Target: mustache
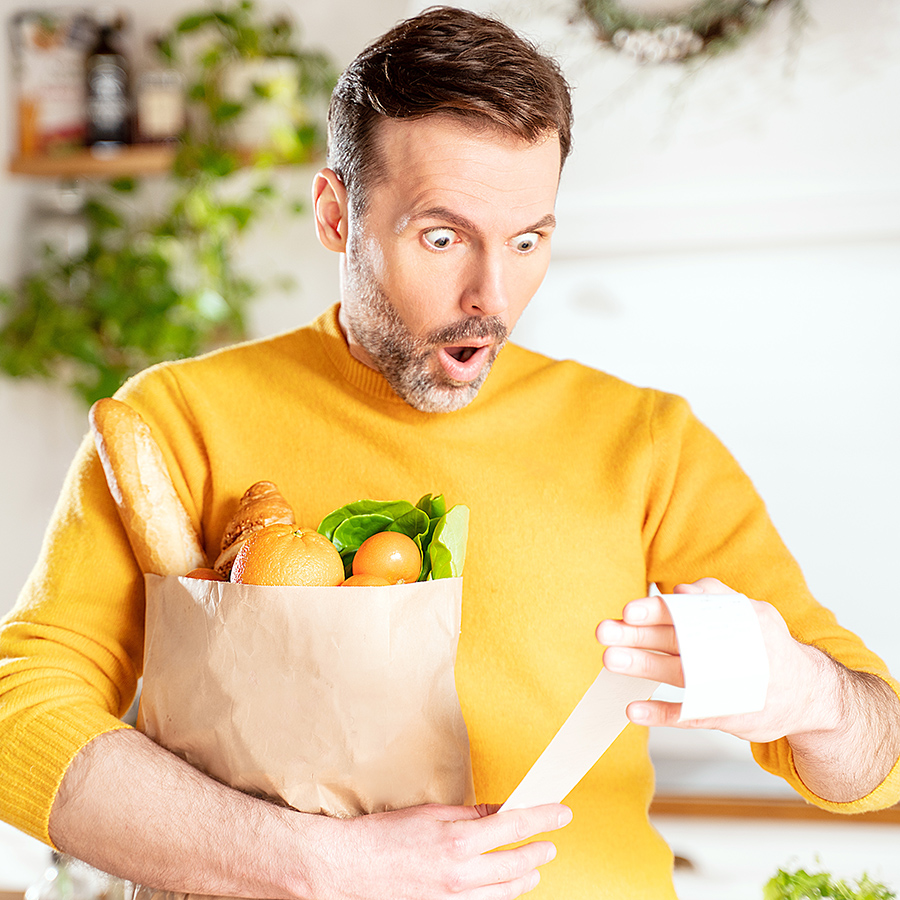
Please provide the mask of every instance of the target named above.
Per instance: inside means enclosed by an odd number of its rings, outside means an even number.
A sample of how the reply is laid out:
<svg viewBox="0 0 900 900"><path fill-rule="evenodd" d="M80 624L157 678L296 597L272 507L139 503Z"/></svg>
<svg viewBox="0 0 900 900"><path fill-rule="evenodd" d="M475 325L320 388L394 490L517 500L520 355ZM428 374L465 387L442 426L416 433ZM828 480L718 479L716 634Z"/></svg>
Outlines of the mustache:
<svg viewBox="0 0 900 900"><path fill-rule="evenodd" d="M508 337L508 329L503 321L499 317L490 316L481 318L470 318L435 330L428 334L425 340L427 344L440 345L453 345L462 343L468 339L477 339L492 338L501 343L505 342Z"/></svg>

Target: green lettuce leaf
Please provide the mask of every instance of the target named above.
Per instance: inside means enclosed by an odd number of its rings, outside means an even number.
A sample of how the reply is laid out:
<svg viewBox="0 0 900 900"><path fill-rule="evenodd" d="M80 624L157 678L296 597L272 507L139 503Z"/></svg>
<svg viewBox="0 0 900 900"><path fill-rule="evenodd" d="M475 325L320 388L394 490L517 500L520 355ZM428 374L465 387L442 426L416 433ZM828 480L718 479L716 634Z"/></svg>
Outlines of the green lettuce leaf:
<svg viewBox="0 0 900 900"><path fill-rule="evenodd" d="M406 501L358 500L331 512L322 520L317 530L335 544L343 559L346 574L350 574L355 553L366 539L382 531L393 531L405 534L415 541L420 550L423 561L419 579L456 577L462 574L465 558L469 516L468 508L459 504L449 509L443 495L425 494L415 506Z"/></svg>

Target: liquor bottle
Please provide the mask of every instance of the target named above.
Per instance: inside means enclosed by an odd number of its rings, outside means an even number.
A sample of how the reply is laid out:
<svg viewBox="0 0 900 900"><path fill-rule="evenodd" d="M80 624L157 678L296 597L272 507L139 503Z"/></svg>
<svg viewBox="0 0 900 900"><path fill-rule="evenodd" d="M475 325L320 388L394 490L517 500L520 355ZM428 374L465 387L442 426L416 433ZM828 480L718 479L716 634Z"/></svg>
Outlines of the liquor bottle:
<svg viewBox="0 0 900 900"><path fill-rule="evenodd" d="M128 65L125 57L116 44L121 27L114 12L104 8L96 13L98 29L97 39L87 58L86 65L87 109L87 145L99 150L111 150L131 142L131 108Z"/></svg>

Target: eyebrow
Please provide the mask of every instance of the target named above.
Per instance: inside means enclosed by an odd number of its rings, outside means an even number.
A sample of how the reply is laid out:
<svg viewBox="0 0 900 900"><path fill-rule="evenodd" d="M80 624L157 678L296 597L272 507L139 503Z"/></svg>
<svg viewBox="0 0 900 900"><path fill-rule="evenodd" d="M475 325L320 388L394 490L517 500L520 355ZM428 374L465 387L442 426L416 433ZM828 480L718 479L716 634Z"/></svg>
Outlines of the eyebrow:
<svg viewBox="0 0 900 900"><path fill-rule="evenodd" d="M471 220L446 207L436 206L416 213L405 216L398 222L396 231L400 234L410 223L424 219L436 219L441 220L452 226L477 233L479 229ZM526 227L517 233L524 234L550 227L555 227L557 221L555 215L547 214L535 223Z"/></svg>

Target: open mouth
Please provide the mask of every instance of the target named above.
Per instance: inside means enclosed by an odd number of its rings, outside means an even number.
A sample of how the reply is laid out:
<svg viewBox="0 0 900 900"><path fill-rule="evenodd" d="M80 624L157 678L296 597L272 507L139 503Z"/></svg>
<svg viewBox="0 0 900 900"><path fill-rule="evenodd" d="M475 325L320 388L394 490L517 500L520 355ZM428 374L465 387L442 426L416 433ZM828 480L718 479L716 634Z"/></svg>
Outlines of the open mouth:
<svg viewBox="0 0 900 900"><path fill-rule="evenodd" d="M470 383L478 377L490 357L492 344L483 345L469 345L447 346L440 348L438 355L444 370L451 381L461 384Z"/></svg>
<svg viewBox="0 0 900 900"><path fill-rule="evenodd" d="M445 348L447 353L454 359L461 363L465 363L474 355L478 348L471 346L463 346L459 347L449 347Z"/></svg>

